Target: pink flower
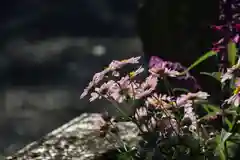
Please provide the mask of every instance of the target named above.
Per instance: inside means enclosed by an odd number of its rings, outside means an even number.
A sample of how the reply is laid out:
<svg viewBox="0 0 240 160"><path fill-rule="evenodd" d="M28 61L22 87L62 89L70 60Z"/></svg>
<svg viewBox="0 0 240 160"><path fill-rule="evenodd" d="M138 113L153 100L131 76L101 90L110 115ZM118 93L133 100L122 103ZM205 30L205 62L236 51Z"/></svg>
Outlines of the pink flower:
<svg viewBox="0 0 240 160"><path fill-rule="evenodd" d="M139 99L140 99L152 93L155 89L157 85L158 80L156 76L149 75L151 76L147 77L143 83L138 83L134 80L132 78L143 71L143 68L141 67L136 70L137 71L132 72L128 75L124 77L122 77L119 81L114 84L111 85L109 89L109 97L111 97L111 98L119 103L121 103L128 98Z"/></svg>
<svg viewBox="0 0 240 160"><path fill-rule="evenodd" d="M235 24L234 28L235 28L240 31L240 24Z"/></svg>
<svg viewBox="0 0 240 160"><path fill-rule="evenodd" d="M192 104L193 102L196 103L203 100L206 100L209 95L209 94L205 92L199 91L200 92L192 93L185 94L181 95L178 99L177 97L176 104L177 106L182 107L191 106L194 104Z"/></svg>
<svg viewBox="0 0 240 160"><path fill-rule="evenodd" d="M127 99L129 88L130 90L130 83L131 83L128 76L124 76L126 77L122 77L118 82L113 84L109 89L109 97L111 97L111 98L119 103L121 103L125 100Z"/></svg>
<svg viewBox="0 0 240 160"><path fill-rule="evenodd" d="M91 95L90 102L91 102L97 99L101 99L103 95L105 98L108 96L108 92L110 91L108 91L111 86L114 85L115 82L112 80L108 81L107 83L103 83L101 87L100 85L100 88L98 88L96 87L94 92L91 93Z"/></svg>
<svg viewBox="0 0 240 160"><path fill-rule="evenodd" d="M213 25L210 27L218 31L219 31L223 29L224 25L216 26L218 25Z"/></svg>
<svg viewBox="0 0 240 160"><path fill-rule="evenodd" d="M80 99L81 99L87 95L89 91L90 90L95 86L102 80L103 80L105 76L108 72L113 71L113 76L119 77L119 73L115 71L115 70L120 68L128 64L134 64L139 63L139 59L142 57L138 56L138 57L134 57L124 60L120 61L114 60L109 64L109 66L102 71L95 74L93 77L92 81L90 81L88 85L84 90L80 97ZM142 69L141 68L138 72L142 71Z"/></svg>
<svg viewBox="0 0 240 160"><path fill-rule="evenodd" d="M149 88L154 88L155 89L157 85L158 81L158 78L155 76L151 75L149 76L148 76L144 82L143 81L142 86L144 89Z"/></svg>
<svg viewBox="0 0 240 160"><path fill-rule="evenodd" d="M235 43L238 43L240 38L240 36L237 34L233 39L234 44Z"/></svg>
<svg viewBox="0 0 240 160"><path fill-rule="evenodd" d="M191 129L195 130L196 128L196 116L194 111L193 110L193 105L203 100L206 100L209 95L205 92L198 91L200 92L193 93L189 93L185 95L181 95L176 101L176 106L185 108L184 109L184 115L183 119L189 118L192 122Z"/></svg>
<svg viewBox="0 0 240 160"><path fill-rule="evenodd" d="M141 57L139 56L137 57L132 57L132 58L120 61L114 60L110 63L107 69L109 69L113 71L114 70L119 69L128 64L135 64L139 63L139 61Z"/></svg>
<svg viewBox="0 0 240 160"><path fill-rule="evenodd" d="M146 96L150 94L154 91L156 87L158 82L158 78L156 76L152 75L151 75L149 76L148 76L144 82L135 90L135 99L141 99L141 98Z"/></svg>
<svg viewBox="0 0 240 160"><path fill-rule="evenodd" d="M94 75L92 81L91 80L86 88L85 88L83 93L81 94L80 99L84 98L88 93L89 91L90 90L95 86L103 79L107 72L109 72L109 70L104 70L101 72L99 72Z"/></svg>
<svg viewBox="0 0 240 160"><path fill-rule="evenodd" d="M219 52L220 50L226 48L223 46L224 38L222 38L217 42L213 43L213 46L212 51Z"/></svg>
<svg viewBox="0 0 240 160"><path fill-rule="evenodd" d="M224 42L224 38L222 38L217 42L213 43L214 47L216 45L222 44Z"/></svg>
<svg viewBox="0 0 240 160"><path fill-rule="evenodd" d="M238 77L237 77L235 82L235 86L238 87L240 87L240 78Z"/></svg>

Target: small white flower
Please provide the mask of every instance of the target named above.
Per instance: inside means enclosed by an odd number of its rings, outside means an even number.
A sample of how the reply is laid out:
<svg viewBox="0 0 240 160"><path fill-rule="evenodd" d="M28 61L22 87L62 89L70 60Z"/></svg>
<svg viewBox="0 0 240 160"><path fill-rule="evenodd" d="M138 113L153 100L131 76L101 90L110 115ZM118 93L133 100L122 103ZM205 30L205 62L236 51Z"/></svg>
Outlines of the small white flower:
<svg viewBox="0 0 240 160"><path fill-rule="evenodd" d="M130 78L136 77L138 75L144 71L144 69L141 65L138 69L129 73Z"/></svg>
<svg viewBox="0 0 240 160"><path fill-rule="evenodd" d="M186 106L188 107L184 107L184 115L183 119L189 118L191 120L192 124L190 126L191 129L194 130L196 129L197 120L195 112L193 111L193 107L191 106Z"/></svg>
<svg viewBox="0 0 240 160"><path fill-rule="evenodd" d="M186 106L184 107L188 106L186 107L192 106L193 102L196 103L200 101L205 100L208 98L209 94L205 92L199 91L200 92L192 93L185 94L181 95L178 99L177 97L176 104L177 106L181 107Z"/></svg>
<svg viewBox="0 0 240 160"><path fill-rule="evenodd" d="M235 87L236 87L232 96L225 100L226 103L227 101L227 104L232 104L237 107L238 106L240 105L240 78L238 78L240 77L236 78Z"/></svg>
<svg viewBox="0 0 240 160"><path fill-rule="evenodd" d="M226 104L232 104L237 107L238 106L240 105L240 95L239 94L235 94L229 98L224 101L228 103Z"/></svg>
<svg viewBox="0 0 240 160"><path fill-rule="evenodd" d="M233 39L234 44L235 43L238 43L240 38L240 36L237 34Z"/></svg>
<svg viewBox="0 0 240 160"><path fill-rule="evenodd" d="M224 73L221 77L221 83L223 83L227 80L230 79L232 79L234 75L233 76L234 70L233 68L228 68L226 73Z"/></svg>
<svg viewBox="0 0 240 160"><path fill-rule="evenodd" d="M134 64L139 63L139 61L141 57L139 56L137 57L132 57L132 58L120 61L114 60L109 64L108 68L113 71L114 70L121 68L127 64Z"/></svg>
<svg viewBox="0 0 240 160"><path fill-rule="evenodd" d="M200 102L198 101L206 100L208 98L209 94L205 92L199 91L200 92L193 93L189 93L185 95L181 95L176 101L176 105L179 107L183 107L184 109L184 115L183 119L189 118L190 119L192 123L190 127L192 131L196 129L197 120L195 112L193 110L193 104Z"/></svg>
<svg viewBox="0 0 240 160"><path fill-rule="evenodd" d="M176 120L170 117L162 117L164 118L160 119L157 125L158 129L165 135L174 135L174 134L179 132L178 128L178 124Z"/></svg>
<svg viewBox="0 0 240 160"><path fill-rule="evenodd" d="M137 108L135 113L135 117L138 121L139 120L143 117L147 116L147 108L145 107L139 107L141 108Z"/></svg>
<svg viewBox="0 0 240 160"><path fill-rule="evenodd" d="M152 106L162 108L162 109L171 107L171 104L167 102L171 102L171 98L166 95L160 95L162 94L157 95L155 92L152 96L147 98L147 103L151 104Z"/></svg>
<svg viewBox="0 0 240 160"><path fill-rule="evenodd" d="M240 68L240 57L238 57L238 59L237 63L230 68L228 68L226 73L224 73L221 77L221 83L224 83L226 80L231 79L234 77L234 72Z"/></svg>
<svg viewBox="0 0 240 160"><path fill-rule="evenodd" d="M112 74L114 77L119 77L120 75L120 73L116 71L113 71Z"/></svg>
<svg viewBox="0 0 240 160"><path fill-rule="evenodd" d="M99 98L100 100L101 98L101 97L98 93L94 92L93 92L89 95L91 95L91 98L88 100L91 102Z"/></svg>
<svg viewBox="0 0 240 160"><path fill-rule="evenodd" d="M196 98L199 99L203 100L207 99L210 95L209 94L205 92L200 91L196 93L190 93L191 96Z"/></svg>

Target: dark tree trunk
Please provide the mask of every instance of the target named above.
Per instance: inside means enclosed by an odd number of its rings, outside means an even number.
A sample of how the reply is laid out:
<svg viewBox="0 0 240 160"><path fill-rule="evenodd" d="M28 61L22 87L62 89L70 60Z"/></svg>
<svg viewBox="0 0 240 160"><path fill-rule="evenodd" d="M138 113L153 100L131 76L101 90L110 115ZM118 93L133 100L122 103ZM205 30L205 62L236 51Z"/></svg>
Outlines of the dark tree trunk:
<svg viewBox="0 0 240 160"><path fill-rule="evenodd" d="M145 0L139 10L138 17L138 33L142 41L145 59L148 63L150 57L154 55L169 61L178 62L187 67L202 55L211 49L213 42L217 40L217 38L210 26L218 22L219 10L219 0L204 0L198 1L186 0L182 1L174 0ZM217 71L217 57L213 57L208 60L191 71L192 75L196 77L199 83L204 90L212 94L217 98L219 94L220 86L216 81L209 77L201 75L198 72L210 72Z"/></svg>

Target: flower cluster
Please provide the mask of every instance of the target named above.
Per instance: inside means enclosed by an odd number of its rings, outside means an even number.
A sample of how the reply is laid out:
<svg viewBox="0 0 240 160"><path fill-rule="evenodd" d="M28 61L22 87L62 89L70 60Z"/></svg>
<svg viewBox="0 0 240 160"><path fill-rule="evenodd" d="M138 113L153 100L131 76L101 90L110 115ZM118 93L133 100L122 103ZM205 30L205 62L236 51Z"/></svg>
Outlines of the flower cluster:
<svg viewBox="0 0 240 160"><path fill-rule="evenodd" d="M136 122L144 122L146 125L139 124L144 131L152 131L157 129L160 130L163 136L166 131L169 135L170 132L180 133L179 127L174 114L172 110L181 110L183 107L183 115L182 120L189 119L191 122L191 126L192 130L196 129L197 117L193 107L209 97L208 93L203 92L189 93L176 96L163 93L157 89L157 85L163 81L166 77L170 77L178 79L183 79L194 78L188 73L182 76L181 72L185 69L178 63L174 63L163 60L157 57L153 57L151 58L147 76L142 80L138 80L137 77L144 72L145 68L141 66L134 70L130 71L123 75L118 71L127 65L135 65L139 63L140 57L134 57L132 58L120 61L115 60L108 65L104 70L94 75L92 80L86 88L80 97L81 98L85 97L89 92L91 102L97 99L101 99L103 98L109 101L119 104L124 102L128 103L130 99L131 101L144 100L144 105L136 106L135 115ZM161 116L154 116L157 112L161 112Z"/></svg>
<svg viewBox="0 0 240 160"><path fill-rule="evenodd" d="M229 159L233 154L232 148L238 148L231 143L239 139L239 122L240 88L240 58L237 53L240 47L240 34L239 13L239 0L235 1L220 1L220 15L219 20L227 22L223 25L213 25L212 28L222 34L221 37L217 42L213 43L212 51L202 57L187 69L179 63L166 61L156 56L151 56L148 68L144 68L140 65L132 71L123 74L119 71L129 65L138 65L141 57L134 57L120 61L116 60L112 61L104 70L95 74L92 80L84 90L80 98L90 95L90 102L100 99L105 99L118 105L118 110L122 112L120 104L124 103L133 108L134 112L129 114L124 114L127 118L137 125L144 141L140 144L140 150L151 148L156 153L161 149L161 155L168 154L172 160L173 155L183 152L184 157L188 154L192 158L192 154L199 153L199 157L206 159ZM196 80L188 71L195 66L211 55L216 55L219 59L219 68L218 72L208 74L217 79L222 85L222 96L219 97L221 104L213 104L208 101L209 94L202 91ZM180 93L176 92L170 83L172 79L179 81L181 85L187 89ZM164 84L167 92L158 85ZM143 79L138 75L143 75L143 73L148 73ZM221 118L220 127L216 125ZM103 127L108 131L108 124ZM170 143L165 143L166 139ZM174 149L173 144L177 144ZM231 91L230 94L226 90Z"/></svg>
<svg viewBox="0 0 240 160"><path fill-rule="evenodd" d="M102 84L98 83L101 81L94 81L94 78L89 84L89 86L94 86L93 93L92 91L90 101L93 101L97 99L97 98L101 99L103 97L109 100L113 100L119 103L121 103L124 101L130 99L128 98L135 99L139 99L151 93L155 88L157 84L158 80L156 76L149 75L144 82L140 83L133 79L138 75L145 70L141 67L140 67L136 70L131 72L118 80L109 80L107 81ZM82 99L90 89L93 89L91 87L87 87L84 91L84 92L81 96ZM107 75L105 78L103 74L98 77L102 77L101 78L101 80L105 80L103 79L109 77ZM114 72L115 75L119 73ZM105 73L104 71L99 73L104 73Z"/></svg>
<svg viewBox="0 0 240 160"><path fill-rule="evenodd" d="M167 92L162 90L157 86L160 84L165 84L170 78L187 82L193 82L194 86L198 86L198 85L194 77L192 77L185 67L178 63L169 62L157 57L153 57L150 59L149 68L143 68L139 61L141 57L133 57L120 61L114 60L104 69L100 72L96 73L80 97L80 99L89 95L89 101L92 102L98 99L104 99L111 102L123 114L123 116L137 125L145 142L151 141L152 134L157 135L156 143L163 143L165 139L173 139L177 137L185 138L187 137L186 141L190 140L199 141L203 144L215 136L215 139L219 133L219 130L211 124L218 120L219 116L224 118L225 114L232 113L231 106L235 106L236 107L240 105L240 58L231 67L227 68L225 72L220 72L220 82L224 85L230 81L232 85L232 95L224 100L223 104L228 106L227 110L221 111L221 107L210 104L208 100L209 94L198 89L196 92L186 91L176 94L170 84L167 88ZM124 113L121 104L131 107L131 113ZM130 66L135 66L133 70L132 69L122 73L121 71ZM203 153L207 146L202 145L201 147ZM208 113L202 113L198 110L204 110ZM104 132L103 136L108 134ZM235 37L236 42L239 40ZM150 136L147 139L146 135Z"/></svg>
<svg viewBox="0 0 240 160"><path fill-rule="evenodd" d="M87 95L90 89L91 90L94 86L98 85L101 80L103 80L106 74L112 71L116 71L114 70L119 69L124 66L128 64L135 64L139 62L140 57L133 57L135 58L131 58L126 60L119 61L115 60L110 63L109 66L102 71L97 73L94 75L92 80L89 84L84 90L84 91L80 97L80 99L81 99ZM117 73L115 72L114 72L115 74Z"/></svg>

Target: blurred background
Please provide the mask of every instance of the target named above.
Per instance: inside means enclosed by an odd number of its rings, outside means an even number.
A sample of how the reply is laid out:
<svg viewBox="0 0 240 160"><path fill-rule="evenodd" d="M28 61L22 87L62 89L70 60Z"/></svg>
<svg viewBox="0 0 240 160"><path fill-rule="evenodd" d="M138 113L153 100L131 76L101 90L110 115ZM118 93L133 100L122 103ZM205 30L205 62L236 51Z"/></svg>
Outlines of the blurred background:
<svg viewBox="0 0 240 160"><path fill-rule="evenodd" d="M5 155L10 155L27 144L37 139L65 123L84 112L100 112L108 108L107 104L101 102L91 104L86 100L80 100L79 97L84 88L92 77L94 73L100 70L114 59L120 59L127 58L132 56L141 55L141 43L136 33L136 16L138 5L137 0L75 0L67 1L61 0L57 2L50 0L5 0L0 6L0 11L1 15L0 22L0 97L0 154Z"/></svg>

